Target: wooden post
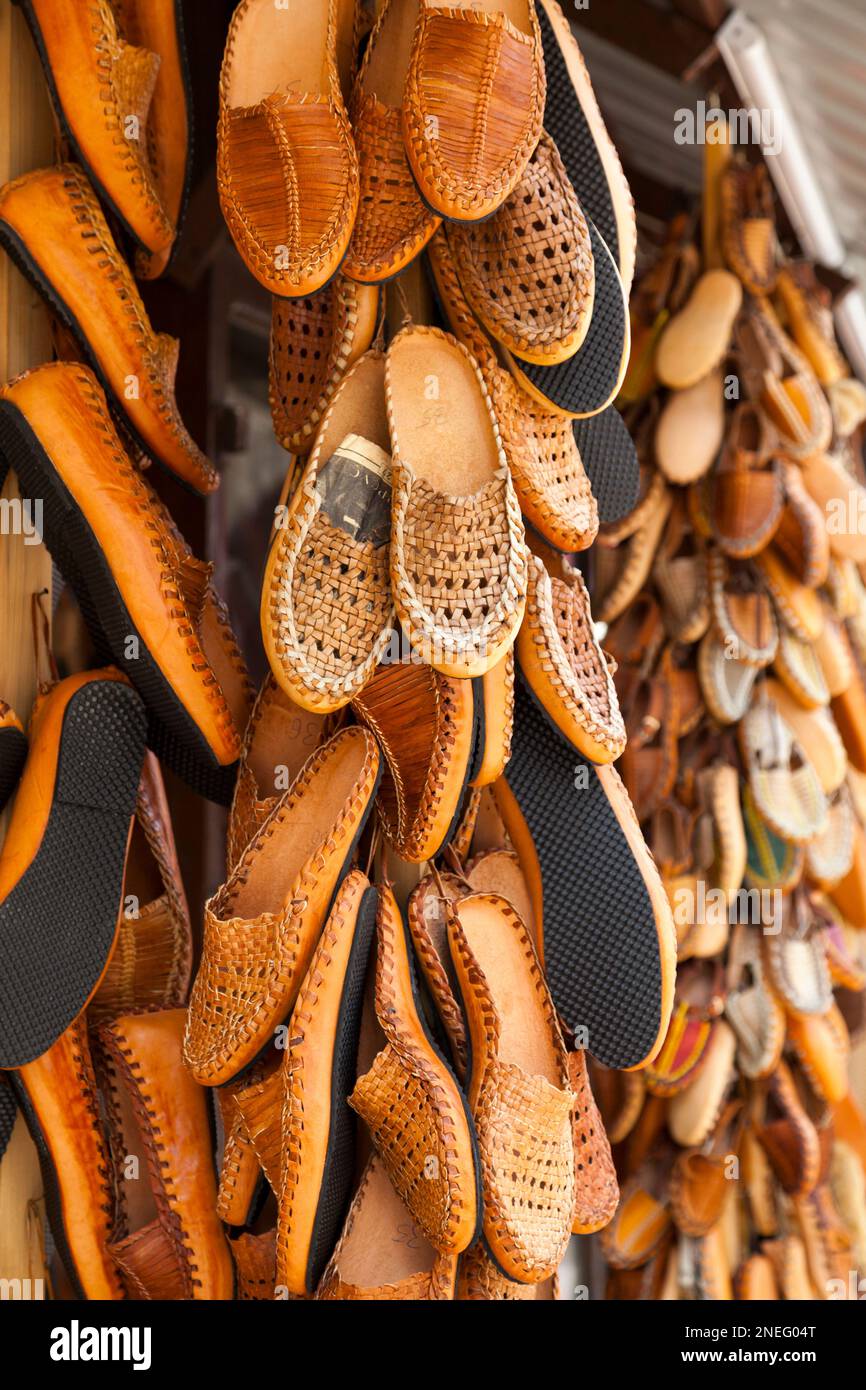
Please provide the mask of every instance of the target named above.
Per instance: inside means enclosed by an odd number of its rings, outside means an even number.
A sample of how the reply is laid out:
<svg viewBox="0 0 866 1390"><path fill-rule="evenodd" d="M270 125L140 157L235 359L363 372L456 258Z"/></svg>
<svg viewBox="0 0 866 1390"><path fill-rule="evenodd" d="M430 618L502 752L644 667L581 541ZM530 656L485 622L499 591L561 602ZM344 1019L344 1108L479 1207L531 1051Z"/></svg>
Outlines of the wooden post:
<svg viewBox="0 0 866 1390"><path fill-rule="evenodd" d="M30 169L52 163L53 125L44 78L22 14L9 0L0 0L0 185ZM36 677L31 615L32 594L51 586L51 562L43 544L25 544L26 536L11 533L14 513L8 506L0 510L0 695L26 724L35 693ZM44 1208L41 1179L35 1150L20 1115L0 1169L0 1278L47 1280L43 1248ZM50 323L39 296L28 286L5 255L0 255L0 382L51 357ZM18 497L17 483L10 474L1 495L8 501ZM0 819L0 840L6 827Z"/></svg>

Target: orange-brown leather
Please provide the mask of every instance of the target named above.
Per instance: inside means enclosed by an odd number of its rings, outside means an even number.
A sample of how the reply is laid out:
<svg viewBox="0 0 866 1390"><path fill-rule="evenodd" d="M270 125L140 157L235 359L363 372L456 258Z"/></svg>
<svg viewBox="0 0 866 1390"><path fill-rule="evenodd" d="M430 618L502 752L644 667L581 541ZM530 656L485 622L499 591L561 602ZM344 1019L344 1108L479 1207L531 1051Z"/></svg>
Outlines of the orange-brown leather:
<svg viewBox="0 0 866 1390"><path fill-rule="evenodd" d="M175 402L174 387L179 347L176 339L154 332L130 270L117 248L94 193L83 171L76 165L66 164L27 173L0 189L0 220L18 236L35 268L56 293L77 324L115 398L151 454L184 481L203 493L217 488L219 477L184 427Z"/></svg>
<svg viewBox="0 0 866 1390"><path fill-rule="evenodd" d="M480 765L472 783L473 787L480 788L494 783L501 775L510 757L513 725L515 668L513 651L509 651L504 658L484 674L482 681L484 713L484 745Z"/></svg>
<svg viewBox="0 0 866 1390"><path fill-rule="evenodd" d="M243 1233L231 1241L231 1248L235 1264L237 1281L237 1297L239 1301L271 1301L274 1297L275 1283L276 1231L272 1229L259 1234Z"/></svg>
<svg viewBox="0 0 866 1390"><path fill-rule="evenodd" d="M118 1300L124 1297L123 1286L108 1251L113 1215L113 1197L108 1153L101 1130L97 1095L84 1020L80 1017L43 1056L21 1068L19 1075L38 1122L58 1186L64 1231L79 1282L87 1300Z"/></svg>
<svg viewBox="0 0 866 1390"><path fill-rule="evenodd" d="M281 1139L277 1244L277 1283L298 1296L315 1291L307 1287L310 1251L333 1134L332 1115L334 1100L332 1074L340 1032L340 1012L359 908L370 882L360 871L353 871L345 880L327 922L293 1013L290 1028L290 1045L278 1079L277 1129Z"/></svg>
<svg viewBox="0 0 866 1390"><path fill-rule="evenodd" d="M240 735L226 698L201 647L198 630L213 601L208 568L192 558L180 542L167 511L124 454L96 379L86 367L56 362L26 373L1 390L0 396L19 408L95 534L133 621L154 660L207 741L220 765L230 765L240 752Z"/></svg>
<svg viewBox="0 0 866 1390"><path fill-rule="evenodd" d="M51 810L64 717L70 701L84 686L104 681L128 684L126 677L112 667L107 669L82 673L62 681L38 702L31 721L29 754L18 789L9 826L0 854L0 902L7 897L31 864L40 846Z"/></svg>
<svg viewBox="0 0 866 1390"><path fill-rule="evenodd" d="M54 0L32 0L31 7L39 29L45 56L64 117L89 166L142 245L155 254L171 247L175 229L158 191L149 160L145 135L152 94L158 78L159 60L155 54L129 45L120 38L110 0L94 0L87 4L59 4ZM139 119L140 139L126 138L125 123L131 114Z"/></svg>
<svg viewBox="0 0 866 1390"><path fill-rule="evenodd" d="M201 1300L224 1300L233 1297L233 1271L226 1240L215 1210L217 1194L206 1095L183 1065L181 1056L186 1010L178 1009L125 1015L98 1031L114 1093L126 1092L137 1133L133 1135L125 1124L113 1135L120 1178L118 1189L123 1198L123 1164L128 1155L142 1150L146 1163L156 1217L166 1240L156 1239L149 1258L135 1263L135 1276L143 1282L153 1266L160 1287L164 1287L166 1243L172 1248L186 1298ZM118 1098L108 1113L119 1114L120 1103ZM119 1239L138 1234L120 1229ZM121 1256L131 1259L127 1246Z"/></svg>
<svg viewBox="0 0 866 1390"><path fill-rule="evenodd" d="M251 1082L260 1071L261 1063L247 1069L240 1083L230 1083L217 1090L216 1095L224 1130L224 1141L216 1209L221 1220L231 1226L247 1226L263 1178L259 1160L246 1129L243 1119L234 1102L234 1093L237 1085Z"/></svg>

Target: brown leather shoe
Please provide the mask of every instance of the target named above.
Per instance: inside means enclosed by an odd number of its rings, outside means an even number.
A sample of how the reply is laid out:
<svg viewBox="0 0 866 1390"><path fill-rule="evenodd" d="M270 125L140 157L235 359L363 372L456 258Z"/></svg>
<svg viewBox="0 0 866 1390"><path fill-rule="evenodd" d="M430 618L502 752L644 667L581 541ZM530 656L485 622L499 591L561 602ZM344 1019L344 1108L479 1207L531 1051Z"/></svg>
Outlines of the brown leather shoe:
<svg viewBox="0 0 866 1390"><path fill-rule="evenodd" d="M138 450L156 461L197 492L208 493L217 488L220 477L186 431L173 396L179 346L176 340L153 330L130 271L117 248L87 177L78 166L68 164L29 173L0 189L0 242L74 337L104 388L115 420L127 432Z"/></svg>
<svg viewBox="0 0 866 1390"><path fill-rule="evenodd" d="M158 55L159 65L149 111L146 134L147 147L155 182L168 216L176 230L175 246L181 232L188 197L191 168L191 128L190 78L183 27L183 7L175 0L113 0L122 36L132 45ZM136 272L143 279L155 278L163 273L170 259L170 252L153 255L139 251L136 260Z"/></svg>
<svg viewBox="0 0 866 1390"><path fill-rule="evenodd" d="M298 779L259 830L228 879L206 906L202 959L191 995L184 1060L201 1084L216 1086L233 1079L273 1041L274 1031L289 1018L336 891L349 868L357 840L373 805L381 761L376 741L366 730L351 728L336 735L309 759Z"/></svg>
<svg viewBox="0 0 866 1390"><path fill-rule="evenodd" d="M151 747L199 792L227 803L231 796L241 731L246 725L250 694L247 674L223 607L211 584L211 567L195 558L177 531L166 508L125 455L109 417L104 396L89 368L58 362L22 375L0 391L0 447L28 496L45 498L44 539L75 591L98 650L106 650L132 681L148 708Z"/></svg>
<svg viewBox="0 0 866 1390"><path fill-rule="evenodd" d="M425 201L437 214L458 220L477 221L490 215L513 192L541 136L546 87L541 38L534 0L518 0L507 5L489 0L478 8L444 7L429 0L421 0L404 95L403 134L411 169Z"/></svg>
<svg viewBox="0 0 866 1390"><path fill-rule="evenodd" d="M359 199L358 161L345 104L345 93L352 74L358 19L357 0L310 0L302 6L276 7L271 0L243 0L232 16L221 72L217 173L221 207L232 236L251 273L274 295L299 298L322 288L337 270L349 244Z"/></svg>
<svg viewBox="0 0 866 1390"><path fill-rule="evenodd" d="M150 161L146 128L160 65L159 54L129 44L119 34L115 10L104 0L91 7L68 4L57 5L53 0L19 0L41 59L61 130L100 196L140 247L154 255L168 252L175 237L175 226L163 199Z"/></svg>
<svg viewBox="0 0 866 1390"><path fill-rule="evenodd" d="M233 1296L233 1270L226 1239L216 1212L216 1182L206 1092L196 1084L183 1064L181 1054L186 1012L183 1008L124 1015L99 1028L99 1062L115 1176L117 1204L109 1249L130 1299L227 1300Z"/></svg>

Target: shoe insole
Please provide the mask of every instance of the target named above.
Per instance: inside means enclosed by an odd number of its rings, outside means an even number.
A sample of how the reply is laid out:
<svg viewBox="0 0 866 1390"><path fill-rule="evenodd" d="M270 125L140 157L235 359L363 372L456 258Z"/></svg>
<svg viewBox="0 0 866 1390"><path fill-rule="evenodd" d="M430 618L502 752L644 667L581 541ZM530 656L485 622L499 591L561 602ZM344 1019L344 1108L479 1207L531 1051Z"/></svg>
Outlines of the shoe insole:
<svg viewBox="0 0 866 1390"><path fill-rule="evenodd" d="M395 339L389 350L388 375L395 445L403 462L435 492L460 497L473 496L492 480L499 465L498 449L490 413L485 403L473 362L456 343L428 332L409 330Z"/></svg>
<svg viewBox="0 0 866 1390"><path fill-rule="evenodd" d="M389 7L381 29L371 37L371 47L362 82L363 92L373 94L386 106L396 109L402 108L404 89L419 12L419 0L390 0Z"/></svg>
<svg viewBox="0 0 866 1390"><path fill-rule="evenodd" d="M534 910L529 887L517 858L513 853L504 848L479 855L467 869L467 877L475 892L496 894L504 898L518 913L534 943L538 947Z"/></svg>
<svg viewBox="0 0 866 1390"><path fill-rule="evenodd" d="M506 353L513 370L522 384L527 383L532 394L556 409L580 416L596 413L608 407L619 389L627 357L629 334L627 305L618 269L608 248L591 220L587 218L595 270L595 297L591 322L584 342L575 354L565 362L552 366L533 364Z"/></svg>
<svg viewBox="0 0 866 1390"><path fill-rule="evenodd" d="M432 0L428 0L429 8L450 8L463 9L491 14L504 14L517 29L527 34L531 33L527 0L461 0Z"/></svg>
<svg viewBox="0 0 866 1390"><path fill-rule="evenodd" d="M327 772L321 772L307 785L290 812L291 834L266 835L260 840L252 870L237 886L226 909L233 917L252 920L263 914L279 914L302 867L319 844L327 837L357 784L366 754L366 739L344 738L338 753L329 758Z"/></svg>
<svg viewBox="0 0 866 1390"><path fill-rule="evenodd" d="M588 1050L606 1066L619 1069L640 1065L655 1049L664 1013L663 956L653 896L610 797L621 796L624 821L629 813L624 793L611 769L594 767L565 742L536 704L519 678L516 687L514 747L504 780L531 834L541 867L543 898L542 934L546 975L558 1012L572 1031L585 1030ZM500 811L508 827L508 798L498 798Z"/></svg>
<svg viewBox="0 0 866 1390"><path fill-rule="evenodd" d="M413 1223L411 1216L392 1186L381 1160L377 1156L372 1158L363 1180L360 1196L356 1200L351 1227L344 1239L339 1258L339 1275L345 1283L363 1288L377 1288L398 1283L415 1275L431 1271L437 1256L431 1245Z"/></svg>
<svg viewBox="0 0 866 1390"><path fill-rule="evenodd" d="M544 127L554 140L570 180L576 191L584 211L596 226L618 267L621 263L617 222L608 179L592 130L576 93L575 83L571 77L566 59L544 6L540 0L536 7L541 31L547 82Z"/></svg>
<svg viewBox="0 0 866 1390"><path fill-rule="evenodd" d="M595 415L574 421L575 440L597 504L600 524L616 523L633 510L637 503L639 491L639 464L634 442L620 414L612 405Z"/></svg>
<svg viewBox="0 0 866 1390"><path fill-rule="evenodd" d="M292 0L285 8L277 6L273 0L252 0L236 33L226 102L230 108L252 107L272 94L289 92L296 95L329 96L328 16L330 0ZM354 0L338 0L337 45L344 52L354 31Z"/></svg>
<svg viewBox="0 0 866 1390"><path fill-rule="evenodd" d="M282 690L277 690L268 701L267 707L256 729L247 761L248 766L255 780L258 796L263 800L278 794L275 780L277 767L286 766L290 787L306 762L319 746L327 716L308 711L298 706Z"/></svg>
<svg viewBox="0 0 866 1390"><path fill-rule="evenodd" d="M455 909L470 951L486 983L499 1019L499 1061L518 1067L529 1076L543 1076L553 1087L562 1088L562 1078L557 1053L531 968L532 956L514 923L502 910L507 906L503 900L485 894L469 896L457 902Z"/></svg>

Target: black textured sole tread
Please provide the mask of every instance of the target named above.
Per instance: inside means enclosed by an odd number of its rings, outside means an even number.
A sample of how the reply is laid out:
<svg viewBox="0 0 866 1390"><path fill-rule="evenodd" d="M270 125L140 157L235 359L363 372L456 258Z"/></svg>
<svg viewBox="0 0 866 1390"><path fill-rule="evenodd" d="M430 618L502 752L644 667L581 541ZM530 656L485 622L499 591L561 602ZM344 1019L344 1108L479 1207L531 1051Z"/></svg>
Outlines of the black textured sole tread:
<svg viewBox="0 0 866 1390"><path fill-rule="evenodd" d="M620 414L612 405L598 414L574 422L575 440L598 507L599 519L603 525L616 522L633 510L637 503L639 491L639 464L634 443Z"/></svg>
<svg viewBox="0 0 866 1390"><path fill-rule="evenodd" d="M154 752L194 790L211 801L230 806L238 765L220 766L199 729L167 681L132 620L106 558L84 514L64 484L26 419L11 401L0 401L0 458L15 471L23 494L43 500L44 541L75 594L100 658L126 673L146 704L149 722L149 743Z"/></svg>
<svg viewBox="0 0 866 1390"><path fill-rule="evenodd" d="M505 777L531 832L541 867L543 898L543 935L545 972L558 1012L572 1031L585 1030L588 1050L602 1063L617 1070L638 1065L648 1057L657 1041L662 1005L661 955L652 900L626 838L594 768L556 732L526 689L522 677L517 678L513 752Z"/></svg>
<svg viewBox="0 0 866 1390"><path fill-rule="evenodd" d="M145 746L146 721L142 702L130 687L115 681L93 681L74 694L65 710L52 803L42 838L32 862L0 907L0 1068L19 1068L47 1051L84 1008L100 980L113 945L120 907L129 827L135 805Z"/></svg>

